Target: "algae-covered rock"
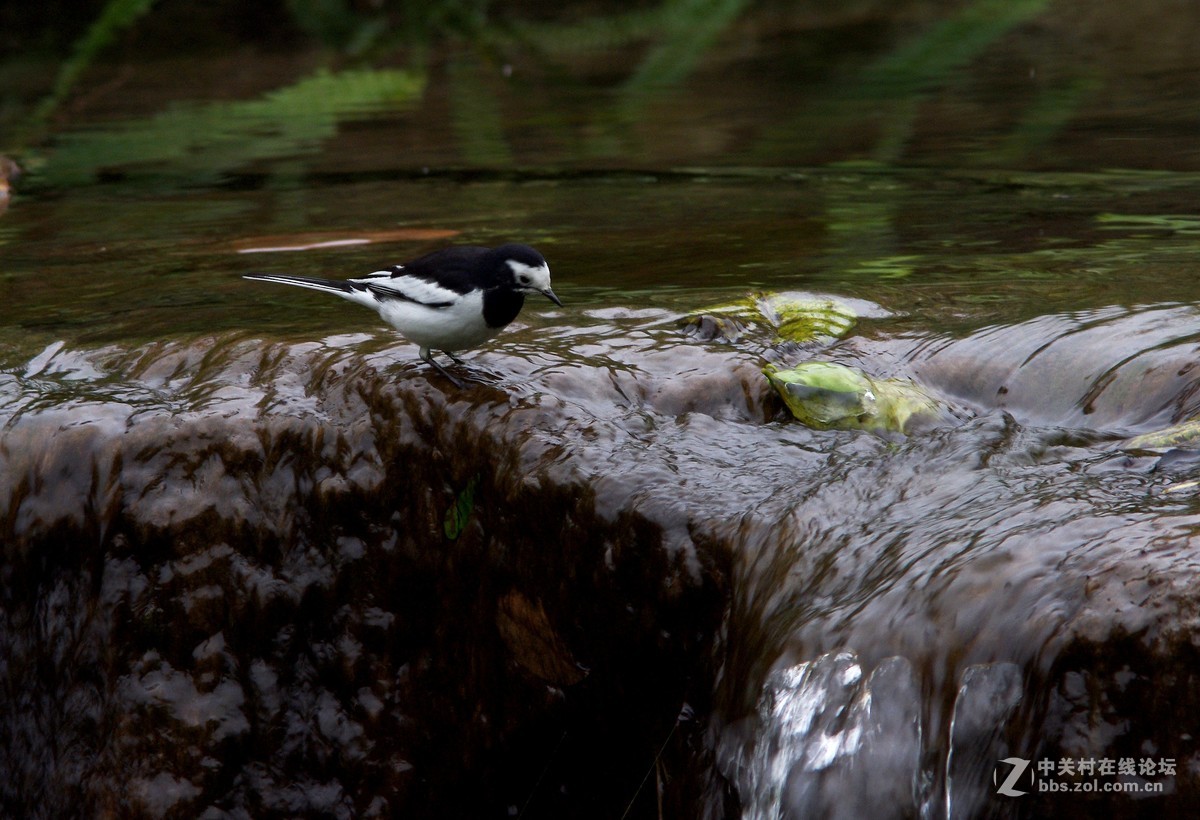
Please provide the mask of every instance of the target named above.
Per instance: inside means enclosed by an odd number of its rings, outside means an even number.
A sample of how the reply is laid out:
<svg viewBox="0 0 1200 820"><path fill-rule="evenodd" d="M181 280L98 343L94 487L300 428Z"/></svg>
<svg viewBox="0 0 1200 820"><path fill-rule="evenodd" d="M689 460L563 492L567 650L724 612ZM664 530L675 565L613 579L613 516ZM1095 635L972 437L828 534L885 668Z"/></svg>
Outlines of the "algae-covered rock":
<svg viewBox="0 0 1200 820"><path fill-rule="evenodd" d="M1121 448L1127 450L1151 450L1174 449L1189 450L1200 449L1200 416L1163 429L1129 438L1121 444Z"/></svg>
<svg viewBox="0 0 1200 820"><path fill-rule="evenodd" d="M736 340L753 328L761 326L773 330L777 341L802 342L825 338L830 339L842 337L853 327L858 317L858 311L847 302L823 296L795 293L756 293L729 303L707 307L688 315L684 321L685 327L708 339Z"/></svg>
<svg viewBox="0 0 1200 820"><path fill-rule="evenodd" d="M819 429L858 429L881 433L889 432L907 434L915 425L939 421L949 413L947 406L912 381L897 379L874 379L851 367L827 362L807 362L791 368L768 365L763 371L795 418L809 426Z"/></svg>

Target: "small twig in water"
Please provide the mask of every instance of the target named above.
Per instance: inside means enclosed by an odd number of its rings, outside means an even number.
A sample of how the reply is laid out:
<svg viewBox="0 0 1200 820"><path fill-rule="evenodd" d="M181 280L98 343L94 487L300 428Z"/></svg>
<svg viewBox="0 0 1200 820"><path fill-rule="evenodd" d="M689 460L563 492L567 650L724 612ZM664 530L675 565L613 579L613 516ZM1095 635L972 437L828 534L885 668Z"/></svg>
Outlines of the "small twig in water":
<svg viewBox="0 0 1200 820"><path fill-rule="evenodd" d="M621 816L621 820L626 820L635 802L651 773L655 771L660 759L681 720L677 719L663 742L641 781L637 789L634 793L625 810ZM660 799L660 818L661 816L661 796Z"/></svg>
<svg viewBox="0 0 1200 820"><path fill-rule="evenodd" d="M523 817L538 790L567 734L567 729L562 734L550 754L544 767L517 815L518 820Z"/></svg>

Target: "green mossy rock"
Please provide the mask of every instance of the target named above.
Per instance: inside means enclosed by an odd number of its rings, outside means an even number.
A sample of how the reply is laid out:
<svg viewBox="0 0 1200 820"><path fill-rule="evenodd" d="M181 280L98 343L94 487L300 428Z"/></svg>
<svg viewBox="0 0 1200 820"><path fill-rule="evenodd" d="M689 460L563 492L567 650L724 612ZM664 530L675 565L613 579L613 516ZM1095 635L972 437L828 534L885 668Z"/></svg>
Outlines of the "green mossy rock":
<svg viewBox="0 0 1200 820"><path fill-rule="evenodd" d="M856 429L879 433L907 434L917 425L940 421L949 413L945 404L911 381L896 379L874 379L851 367L827 362L807 362L791 368L768 365L763 372L796 419L809 426L818 429Z"/></svg>
<svg viewBox="0 0 1200 820"><path fill-rule="evenodd" d="M1127 450L1200 449L1200 416L1160 430L1132 437L1121 444L1121 448Z"/></svg>
<svg viewBox="0 0 1200 820"><path fill-rule="evenodd" d="M784 293L756 293L733 302L712 306L689 314L684 321L685 327L695 330L705 338L735 341L756 325L772 328L777 341L805 342L820 339L831 339L843 337L856 323L858 316L856 311L846 303L826 297Z"/></svg>

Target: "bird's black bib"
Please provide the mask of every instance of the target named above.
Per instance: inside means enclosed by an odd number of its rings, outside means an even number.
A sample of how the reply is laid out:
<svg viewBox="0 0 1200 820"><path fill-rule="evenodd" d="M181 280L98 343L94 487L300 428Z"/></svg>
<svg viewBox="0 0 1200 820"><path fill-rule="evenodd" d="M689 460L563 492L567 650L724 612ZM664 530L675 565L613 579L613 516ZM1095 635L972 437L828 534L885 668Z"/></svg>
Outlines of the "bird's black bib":
<svg viewBox="0 0 1200 820"><path fill-rule="evenodd" d="M486 323L489 327L496 328L504 327L516 318L523 306L524 300L524 294L503 288L491 288L484 291L483 296L483 316Z"/></svg>

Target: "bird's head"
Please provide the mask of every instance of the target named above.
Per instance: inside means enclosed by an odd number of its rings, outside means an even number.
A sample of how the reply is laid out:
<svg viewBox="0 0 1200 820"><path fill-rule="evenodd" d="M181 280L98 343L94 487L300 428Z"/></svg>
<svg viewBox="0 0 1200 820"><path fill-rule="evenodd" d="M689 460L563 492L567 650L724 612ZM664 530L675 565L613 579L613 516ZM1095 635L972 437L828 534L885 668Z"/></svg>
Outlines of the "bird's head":
<svg viewBox="0 0 1200 820"><path fill-rule="evenodd" d="M539 252L527 245L515 244L508 244L495 249L498 265L507 285L518 292L525 294L540 293L561 307L562 303L552 290L548 264Z"/></svg>

